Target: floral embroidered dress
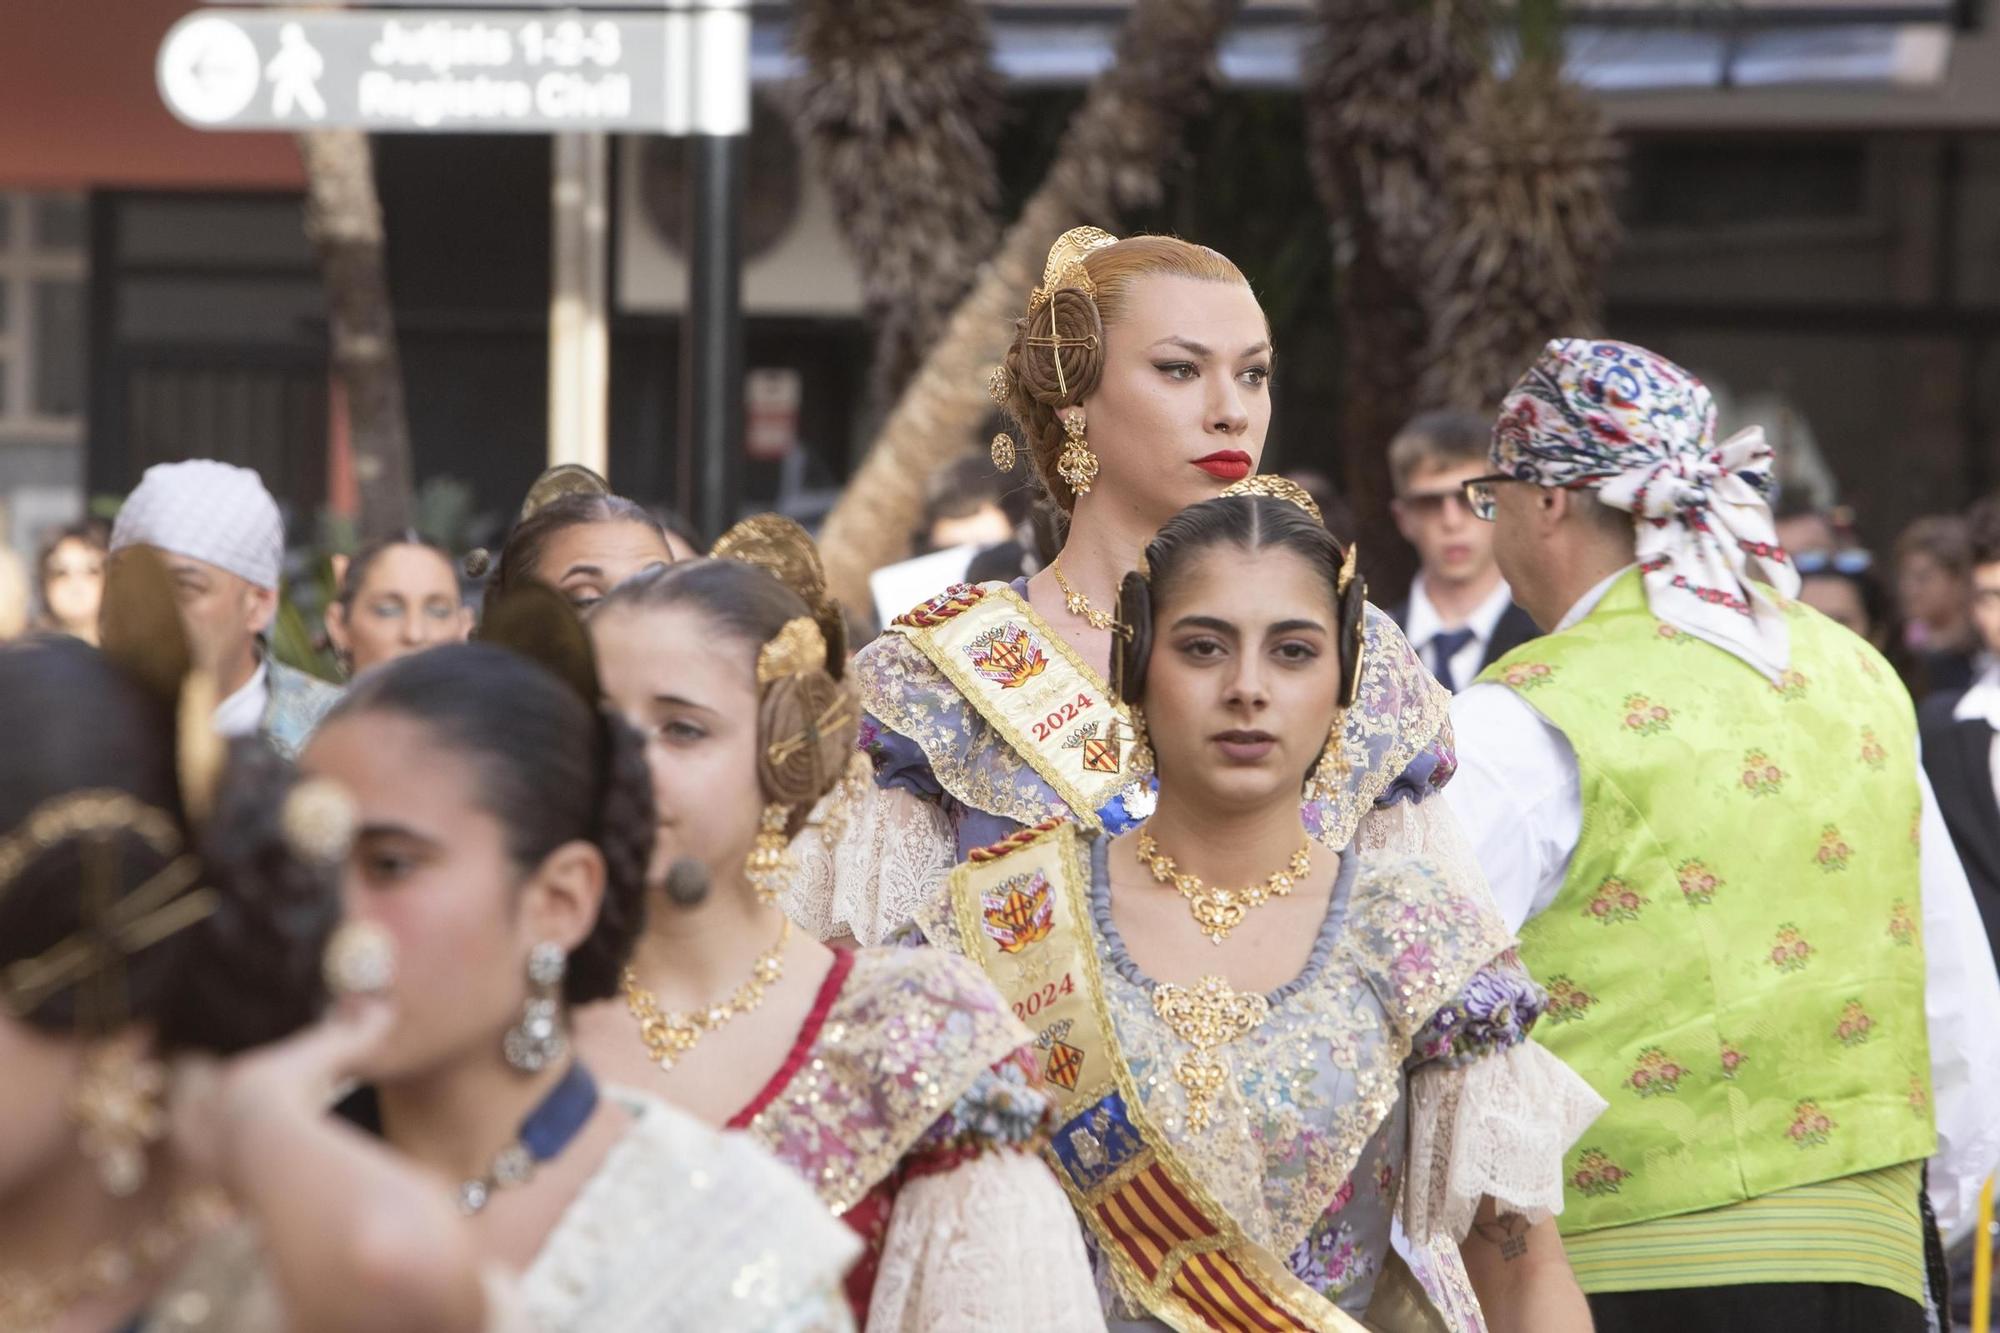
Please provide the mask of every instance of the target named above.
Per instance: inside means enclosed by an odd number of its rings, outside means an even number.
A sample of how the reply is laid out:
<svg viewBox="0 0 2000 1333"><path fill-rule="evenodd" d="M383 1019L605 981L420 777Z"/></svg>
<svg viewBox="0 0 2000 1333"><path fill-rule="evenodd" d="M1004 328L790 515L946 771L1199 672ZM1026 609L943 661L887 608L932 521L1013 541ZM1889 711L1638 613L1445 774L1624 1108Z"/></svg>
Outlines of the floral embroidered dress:
<svg viewBox="0 0 2000 1333"><path fill-rule="evenodd" d="M568 1207L527 1269L519 1274L488 1273L487 1329L495 1333L847 1333L856 1326L839 1290L840 1276L860 1249L851 1234L826 1215L802 1183L741 1134L718 1132L655 1099L624 1089L606 1088L633 1116L632 1124ZM200 1245L138 1326L146 1333L281 1333L287 1323L275 1283L252 1228L238 1224Z"/></svg>
<svg viewBox="0 0 2000 1333"><path fill-rule="evenodd" d="M1038 1156L1050 1110L1022 1027L975 965L936 950L837 950L836 959L781 1069L731 1121L813 1184L822 1202L862 1239L864 1250L845 1280L858 1325L870 1329L1100 1329L1087 1260L1063 1193Z"/></svg>
<svg viewBox="0 0 2000 1333"><path fill-rule="evenodd" d="M877 785L851 814L837 843L829 844L815 822L794 846L803 870L785 904L790 915L823 938L851 936L867 945L891 941L935 893L945 874L971 851L1050 818L1075 818L1117 834L1151 813L1151 774L1127 768L1112 794L1093 810L1075 810L994 721L914 638L893 628L862 650L852 666L863 700L862 746L872 760ZM1346 770L1328 796L1305 805L1308 831L1336 851L1360 834L1366 843L1437 856L1460 878L1479 877L1442 803L1426 800L1447 782L1455 766L1448 717L1449 694L1432 678L1391 618L1371 604L1366 608L1363 674L1358 703L1344 714L1340 754ZM1057 673L1076 682L1077 694L1108 702L1111 694L1100 672L1075 657L1026 601L1026 580L955 588L897 620L933 619L957 606L1006 604L1005 624L1027 654L1038 655L1036 684Z"/></svg>
<svg viewBox="0 0 2000 1333"><path fill-rule="evenodd" d="M1586 1084L1526 1037L1545 1000L1517 959L1508 934L1480 893L1469 894L1432 861L1345 853L1322 927L1300 975L1267 995L1269 1015L1247 1034L1217 1049L1230 1071L1202 1130L1190 1127L1188 1095L1173 1070L1190 1048L1154 1010L1152 981L1131 958L1111 914L1106 836L1090 846L1089 928L1110 1020L1145 1113L1198 1182L1249 1238L1344 1311L1378 1329L1437 1325L1409 1323L1411 1283L1391 1257L1391 1221L1399 1216L1410 1239L1407 1259L1430 1307L1453 1330L1484 1327L1456 1250L1483 1195L1535 1220L1561 1210L1563 1152L1603 1106ZM1148 1318L1093 1239L1102 1301L1114 1328L1162 1326ZM932 943L957 950L962 944L948 893L923 909L918 922Z"/></svg>

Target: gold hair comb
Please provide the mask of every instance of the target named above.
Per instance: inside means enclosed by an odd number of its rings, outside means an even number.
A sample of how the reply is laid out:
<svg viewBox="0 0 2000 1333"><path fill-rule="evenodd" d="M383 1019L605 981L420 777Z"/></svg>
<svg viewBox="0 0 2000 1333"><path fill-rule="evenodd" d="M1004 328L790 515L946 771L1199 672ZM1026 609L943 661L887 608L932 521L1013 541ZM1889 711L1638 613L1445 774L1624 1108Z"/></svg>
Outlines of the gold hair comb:
<svg viewBox="0 0 2000 1333"><path fill-rule="evenodd" d="M788 621L775 636L759 650L755 675L760 686L782 679L824 670L827 659L827 645L824 635L815 621L807 617L799 617Z"/></svg>
<svg viewBox="0 0 2000 1333"><path fill-rule="evenodd" d="M104 1030L122 1018L122 960L208 917L220 902L213 890L193 887L202 870L193 855L185 855L179 829L167 814L120 791L85 789L57 797L36 808L19 827L0 841L0 892L4 892L34 859L72 840L85 843L80 930L35 957L18 961L0 972L0 1008L22 1017L62 988L96 982L77 1010L81 1030ZM141 886L114 899L115 860L107 861L105 839L123 832L139 838L161 856L175 858Z"/></svg>
<svg viewBox="0 0 2000 1333"><path fill-rule="evenodd" d="M1220 493L1221 497L1249 496L1274 499L1290 502L1305 510L1317 522L1325 522L1319 505L1303 487L1288 478L1276 475L1254 475L1230 484Z"/></svg>
<svg viewBox="0 0 2000 1333"><path fill-rule="evenodd" d="M1093 225L1067 230L1053 245L1047 257L1042 283L1031 294L1028 310L1032 314L1047 302L1056 290L1074 288L1094 298L1096 289L1084 266L1084 257L1092 251L1116 243L1118 238Z"/></svg>

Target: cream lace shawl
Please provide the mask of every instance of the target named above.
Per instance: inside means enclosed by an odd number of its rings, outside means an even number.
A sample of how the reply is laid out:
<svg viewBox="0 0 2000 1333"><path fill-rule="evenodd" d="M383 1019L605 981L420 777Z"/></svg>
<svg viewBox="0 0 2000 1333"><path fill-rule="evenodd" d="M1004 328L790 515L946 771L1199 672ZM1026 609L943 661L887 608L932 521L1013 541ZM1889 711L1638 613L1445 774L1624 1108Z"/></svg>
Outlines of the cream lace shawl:
<svg viewBox="0 0 2000 1333"><path fill-rule="evenodd" d="M826 1212L808 1185L741 1134L717 1132L641 1093L606 1089L634 1114L635 1121L563 1215L529 1268L519 1275L487 1274L488 1328L494 1333L849 1333L855 1327L838 1283L860 1247L851 1232ZM252 1228L239 1226L215 1236L196 1253L157 1302L143 1329L150 1333L281 1333L287 1322Z"/></svg>

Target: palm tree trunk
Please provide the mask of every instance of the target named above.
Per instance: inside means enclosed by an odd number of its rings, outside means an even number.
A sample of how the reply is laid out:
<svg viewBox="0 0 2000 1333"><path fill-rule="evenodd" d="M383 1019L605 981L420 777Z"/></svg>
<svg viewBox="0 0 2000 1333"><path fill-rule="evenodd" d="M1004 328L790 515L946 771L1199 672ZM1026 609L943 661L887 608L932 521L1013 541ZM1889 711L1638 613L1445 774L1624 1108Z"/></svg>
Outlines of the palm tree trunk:
<svg viewBox="0 0 2000 1333"><path fill-rule="evenodd" d="M990 65L985 17L975 0L803 0L797 9L795 46L809 67L794 105L794 119L833 198L834 208L860 272L875 345L868 400L870 422L878 422L918 368L981 263L998 243L999 177L988 137L1002 107L999 77Z"/></svg>
<svg viewBox="0 0 2000 1333"><path fill-rule="evenodd" d="M334 371L347 395L350 438L360 497L360 531L364 540L389 535L408 527L412 489L412 465L403 387L386 272L382 218L367 135L359 130L326 130L297 136L308 179L306 229L320 256L327 296Z"/></svg>
<svg viewBox="0 0 2000 1333"><path fill-rule="evenodd" d="M1620 150L1597 99L1562 79L1559 46L1536 53L1524 42L1524 60L1507 80L1484 79L1470 100L1469 113L1446 142L1450 181L1445 200L1446 225L1433 244L1424 293L1430 331L1421 391L1426 402L1477 410L1495 405L1553 336L1593 336L1599 329L1604 272L1620 235L1613 200L1620 173ZM1535 8L1522 6L1524 30Z"/></svg>
<svg viewBox="0 0 2000 1333"><path fill-rule="evenodd" d="M1481 69L1484 22L1482 0L1315 0L1316 31L1308 52L1304 81L1309 159L1316 187L1333 226L1343 363L1341 423L1345 487L1354 511L1364 570L1379 588L1399 588L1411 572L1410 554L1392 525L1386 447L1398 428L1420 407L1418 381L1428 340L1423 271L1442 212L1444 137L1460 118Z"/></svg>
<svg viewBox="0 0 2000 1333"><path fill-rule="evenodd" d="M1124 210L1157 201L1162 191L1161 167L1188 121L1206 105L1209 73L1217 43L1241 0L1138 0L1118 42L1114 63L1098 78L1068 127L1051 171L1006 234L895 405L868 456L828 518L820 541L831 590L850 606L867 607L867 575L904 554L929 474L971 447L990 406L984 387L985 372L1000 360L1050 245L1065 229L1085 223L1114 224Z"/></svg>

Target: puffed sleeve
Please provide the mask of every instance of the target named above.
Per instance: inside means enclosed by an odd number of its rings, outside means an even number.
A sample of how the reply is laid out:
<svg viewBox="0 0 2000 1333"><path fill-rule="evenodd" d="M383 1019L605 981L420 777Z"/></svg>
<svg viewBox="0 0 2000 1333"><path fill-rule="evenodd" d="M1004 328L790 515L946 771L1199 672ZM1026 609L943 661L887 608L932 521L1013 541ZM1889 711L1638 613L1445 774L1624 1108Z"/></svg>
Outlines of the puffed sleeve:
<svg viewBox="0 0 2000 1333"><path fill-rule="evenodd" d="M1410 1126L1401 1219L1406 1232L1421 1243L1463 1240L1483 1197L1534 1222L1561 1212L1563 1193L1563 1154L1607 1104L1565 1063L1527 1036L1547 1000L1511 948L1488 963L1417 1034L1410 1059Z"/></svg>
<svg viewBox="0 0 2000 1333"><path fill-rule="evenodd" d="M870 1303L867 1333L947 1329L1033 1329L1064 1333L1096 1333L1105 1326L1079 1224L1068 1200L1038 1154L1051 1104L1032 1084L1032 1063L1019 1052L981 1075L908 1155Z"/></svg>

